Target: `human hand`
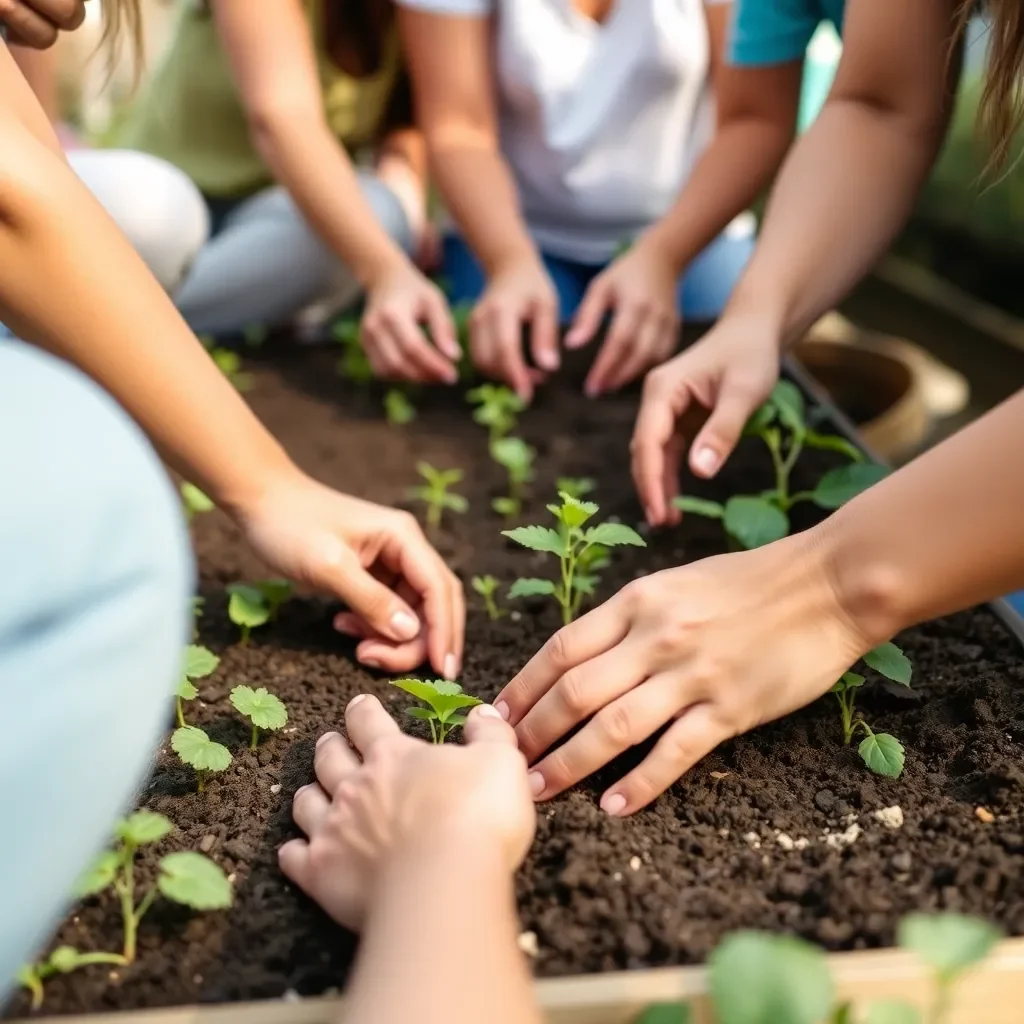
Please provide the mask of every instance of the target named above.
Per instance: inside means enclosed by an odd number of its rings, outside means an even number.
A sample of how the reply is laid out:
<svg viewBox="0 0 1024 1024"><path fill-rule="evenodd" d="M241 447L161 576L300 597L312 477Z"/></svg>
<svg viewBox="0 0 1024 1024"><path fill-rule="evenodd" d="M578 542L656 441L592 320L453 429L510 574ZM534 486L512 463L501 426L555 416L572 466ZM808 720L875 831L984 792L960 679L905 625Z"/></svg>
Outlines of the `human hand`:
<svg viewBox="0 0 1024 1024"><path fill-rule="evenodd" d="M315 756L316 781L295 793L292 814L307 838L288 841L278 852L282 871L337 922L354 930L362 926L379 884L394 858L430 848L444 850L468 845L498 856L510 876L521 862L532 840L535 823L523 758L516 748L515 734L490 705L481 705L470 711L465 727L466 745L433 746L403 734L375 697L359 694L346 708L346 728L355 753L338 733L329 732L318 738Z"/></svg>
<svg viewBox="0 0 1024 1024"><path fill-rule="evenodd" d="M495 706L515 728L521 750L531 764L530 785L535 799L548 799L597 770L630 747L668 726L645 760L602 794L601 807L611 815L627 815L647 805L721 742L795 710L823 694L859 656L886 637L866 637L849 616L820 541L812 530L755 550L715 557L684 567L656 573L629 584L608 602L556 633L496 699ZM589 717L589 723L554 751L541 755Z"/></svg>
<svg viewBox="0 0 1024 1024"><path fill-rule="evenodd" d="M7 28L8 42L37 49L47 49L55 43L59 32L76 30L85 19L85 0L0 0L0 24Z"/></svg>
<svg viewBox="0 0 1024 1024"><path fill-rule="evenodd" d="M368 287L367 302L361 325L361 340L374 374L383 379L430 383L440 382L452 384L459 378L455 364L461 357L452 319L442 292L407 260L402 259ZM429 330L433 345L423 330L423 323Z"/></svg>
<svg viewBox="0 0 1024 1024"><path fill-rule="evenodd" d="M505 382L526 402L532 399L534 385L548 372L557 370L559 363L558 338L558 302L555 288L541 262L533 256L510 264L493 275L471 316L470 325L471 352L475 366L487 376ZM521 332L524 325L530 326L531 351L539 373L528 368L523 355Z"/></svg>
<svg viewBox="0 0 1024 1024"><path fill-rule="evenodd" d="M751 414L764 402L779 376L780 343L757 318L738 315L727 316L695 345L648 374L631 444L633 477L650 526L679 523L681 515L671 502L679 494L679 467L686 442L680 431L680 420L696 406L710 413L693 441L689 453L689 467L699 477L712 478L734 449Z"/></svg>
<svg viewBox="0 0 1024 1024"><path fill-rule="evenodd" d="M612 318L605 340L585 382L584 391L590 398L618 389L671 356L678 343L680 320L677 310L677 277L667 258L654 245L641 239L593 280L587 290L564 342L569 349L585 346L598 331L606 314L611 313Z"/></svg>
<svg viewBox="0 0 1024 1024"><path fill-rule="evenodd" d="M464 637L465 609L462 585L426 539L413 516L337 492L295 471L268 485L250 507L235 512L246 536L262 559L283 576L340 598L351 610L336 617L335 628L362 638L355 652L362 663L391 672L409 670L422 663L427 655L436 672L453 679L460 671Z"/></svg>

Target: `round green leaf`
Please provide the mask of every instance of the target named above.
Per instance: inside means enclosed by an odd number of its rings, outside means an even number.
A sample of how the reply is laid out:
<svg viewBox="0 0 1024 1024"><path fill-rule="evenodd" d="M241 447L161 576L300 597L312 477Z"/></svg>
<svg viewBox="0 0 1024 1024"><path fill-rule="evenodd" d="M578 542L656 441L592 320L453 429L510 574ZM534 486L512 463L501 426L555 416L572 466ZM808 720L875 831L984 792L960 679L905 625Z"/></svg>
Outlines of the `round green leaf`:
<svg viewBox="0 0 1024 1024"><path fill-rule="evenodd" d="M549 596L555 593L555 584L549 580L534 578L525 578L514 581L507 593L509 599L537 596Z"/></svg>
<svg viewBox="0 0 1024 1024"><path fill-rule="evenodd" d="M847 457L853 462L864 462L864 455L859 448L844 438L836 435L821 434L813 430L807 430L804 437L804 442L807 447L823 450L834 451Z"/></svg>
<svg viewBox="0 0 1024 1024"><path fill-rule="evenodd" d="M226 747L211 740L203 730L194 726L184 726L175 730L171 738L171 747L183 762L200 771L224 771L231 763L231 755Z"/></svg>
<svg viewBox="0 0 1024 1024"><path fill-rule="evenodd" d="M229 618L237 625L252 628L263 625L269 620L270 612L262 593L254 587L241 584L234 584L227 587L230 595L228 610Z"/></svg>
<svg viewBox="0 0 1024 1024"><path fill-rule="evenodd" d="M812 495L814 503L823 509L835 510L888 475L888 470L883 466L872 463L853 463L830 471L822 477Z"/></svg>
<svg viewBox="0 0 1024 1024"><path fill-rule="evenodd" d="M76 882L73 893L79 898L94 895L107 889L114 882L120 862L118 855L112 851L103 851Z"/></svg>
<svg viewBox="0 0 1024 1024"><path fill-rule="evenodd" d="M685 513L691 513L713 519L722 519L725 510L723 505L717 502L688 495L684 495L673 498L673 506Z"/></svg>
<svg viewBox="0 0 1024 1024"><path fill-rule="evenodd" d="M260 729L275 730L282 728L287 722L288 716L286 708L282 701L264 687L253 689L243 684L232 689L229 698L232 706Z"/></svg>
<svg viewBox="0 0 1024 1024"><path fill-rule="evenodd" d="M222 869L205 855L191 851L183 851L166 855L159 863L158 888L165 897L198 910L222 909L231 906L233 898L232 886Z"/></svg>
<svg viewBox="0 0 1024 1024"><path fill-rule="evenodd" d="M571 528L579 528L588 520L599 511L599 506L594 503L574 498L564 492L559 495L562 503L556 516L567 526Z"/></svg>
<svg viewBox="0 0 1024 1024"><path fill-rule="evenodd" d="M207 677L215 671L220 661L219 657L205 647L200 645L191 644L186 647L184 674L191 679Z"/></svg>
<svg viewBox="0 0 1024 1024"><path fill-rule="evenodd" d="M858 751L867 766L877 774L897 779L903 771L905 760L905 752L901 743L893 736L883 733L875 733L867 736L859 745Z"/></svg>
<svg viewBox="0 0 1024 1024"><path fill-rule="evenodd" d="M745 496L730 498L725 507L724 524L726 531L736 539L744 548L751 549L771 543L786 536L790 527L786 514L774 505L762 498Z"/></svg>
<svg viewBox="0 0 1024 1024"><path fill-rule="evenodd" d="M922 1018L917 1008L910 1004L895 1000L881 1000L869 1004L864 1017L864 1024L920 1024Z"/></svg>
<svg viewBox="0 0 1024 1024"><path fill-rule="evenodd" d="M711 990L718 1024L820 1024L830 1011L833 1000L833 985L824 953L808 943L788 936L776 936L753 932L740 932L727 937L714 952L709 961Z"/></svg>
<svg viewBox="0 0 1024 1024"><path fill-rule="evenodd" d="M179 683L176 693L177 697L186 700L193 700L198 694L198 690L194 685L187 677L183 677Z"/></svg>
<svg viewBox="0 0 1024 1024"><path fill-rule="evenodd" d="M135 812L126 818L118 822L115 828L116 835L125 842L135 846L139 846L155 842L163 838L172 830L173 826L167 818L155 812L144 810Z"/></svg>
<svg viewBox="0 0 1024 1024"><path fill-rule="evenodd" d="M793 432L802 432L804 428L804 413L805 405L803 396L798 387L788 380L779 380L774 387L769 400L774 406L778 412L780 420Z"/></svg>
<svg viewBox="0 0 1024 1024"><path fill-rule="evenodd" d="M909 687L912 677L912 664L900 648L891 642L887 642L866 653L863 657L864 662L870 667L890 680Z"/></svg>
<svg viewBox="0 0 1024 1024"><path fill-rule="evenodd" d="M640 547L646 547L646 543L638 533L629 526L618 523L602 523L587 530L584 536L587 543L609 547L628 545Z"/></svg>
<svg viewBox="0 0 1024 1024"><path fill-rule="evenodd" d="M770 425L776 416L776 409L772 401L767 401L754 412L746 424L743 432L745 436L757 436Z"/></svg>
<svg viewBox="0 0 1024 1024"><path fill-rule="evenodd" d="M944 979L948 980L969 967L983 960L1000 937L1000 930L984 920L954 913L945 913L935 915L913 914L903 919L898 928L898 944L914 952Z"/></svg>
<svg viewBox="0 0 1024 1024"><path fill-rule="evenodd" d="M420 707L412 707L405 710L406 715L415 719L428 721L438 719L438 715L433 709Z"/></svg>

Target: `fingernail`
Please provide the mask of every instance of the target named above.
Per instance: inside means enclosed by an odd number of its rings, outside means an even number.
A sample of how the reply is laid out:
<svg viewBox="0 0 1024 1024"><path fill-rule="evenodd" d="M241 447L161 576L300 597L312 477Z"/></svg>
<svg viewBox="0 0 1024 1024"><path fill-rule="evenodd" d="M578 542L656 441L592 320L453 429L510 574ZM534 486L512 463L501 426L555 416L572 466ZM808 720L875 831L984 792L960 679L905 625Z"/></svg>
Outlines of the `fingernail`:
<svg viewBox="0 0 1024 1024"><path fill-rule="evenodd" d="M323 734L317 739L316 744L317 749L326 741L331 737L338 735L335 731L330 731Z"/></svg>
<svg viewBox="0 0 1024 1024"><path fill-rule="evenodd" d="M626 798L620 793L607 793L603 797L600 804L603 811L612 816L616 816L622 813L626 806Z"/></svg>
<svg viewBox="0 0 1024 1024"><path fill-rule="evenodd" d="M549 351L543 351L537 354L537 363L543 369L549 371L553 371L557 369L558 365L557 359L553 353Z"/></svg>
<svg viewBox="0 0 1024 1024"><path fill-rule="evenodd" d="M703 447L696 452L693 458L693 468L698 472L704 475L710 476L717 470L719 461L716 453L710 447Z"/></svg>
<svg viewBox="0 0 1024 1024"><path fill-rule="evenodd" d="M448 680L455 680L457 676L457 661L454 653L450 653L445 656L443 666L443 675Z"/></svg>
<svg viewBox="0 0 1024 1024"><path fill-rule="evenodd" d="M536 798L542 794L545 788L545 781L542 775L538 772L531 772L528 777L528 781L532 796Z"/></svg>
<svg viewBox="0 0 1024 1024"><path fill-rule="evenodd" d="M587 398L593 399L599 396L599 388L594 384L588 382L585 384L584 393Z"/></svg>
<svg viewBox="0 0 1024 1024"><path fill-rule="evenodd" d="M360 661L363 666L379 670L381 667L381 663L376 659L372 657L361 657Z"/></svg>
<svg viewBox="0 0 1024 1024"><path fill-rule="evenodd" d="M346 711L350 710L354 707L361 702L366 699L367 694L358 694L347 704Z"/></svg>
<svg viewBox="0 0 1024 1024"><path fill-rule="evenodd" d="M391 628L397 639L404 641L414 640L420 633L420 624L417 618L409 612L400 609L392 615L390 621Z"/></svg>
<svg viewBox="0 0 1024 1024"><path fill-rule="evenodd" d="M493 706L503 720L508 721L510 716L510 712L509 707L504 700L498 702Z"/></svg>
<svg viewBox="0 0 1024 1024"><path fill-rule="evenodd" d="M484 704L479 706L477 712L479 716L484 717L502 719L503 716L500 713L493 705Z"/></svg>

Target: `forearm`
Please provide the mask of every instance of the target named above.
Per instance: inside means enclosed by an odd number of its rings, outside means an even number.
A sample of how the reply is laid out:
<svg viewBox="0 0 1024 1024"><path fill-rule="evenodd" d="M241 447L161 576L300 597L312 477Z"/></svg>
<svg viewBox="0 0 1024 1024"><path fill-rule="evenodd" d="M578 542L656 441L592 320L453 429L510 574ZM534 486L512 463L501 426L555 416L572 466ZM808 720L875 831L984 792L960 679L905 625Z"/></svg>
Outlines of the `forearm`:
<svg viewBox="0 0 1024 1024"><path fill-rule="evenodd" d="M36 343L73 362L111 393L144 429L170 463L227 508L240 507L257 496L272 477L291 468L286 456L214 365L135 252L59 155L52 153L19 122L0 115L0 318L24 339Z"/></svg>
<svg viewBox="0 0 1024 1024"><path fill-rule="evenodd" d="M47 117L54 124L59 118L59 107L57 87L56 62L57 52L56 48L40 50L22 46L11 46L10 53Z"/></svg>
<svg viewBox="0 0 1024 1024"><path fill-rule="evenodd" d="M425 844L406 850L381 875L378 895L362 939L354 976L347 996L345 1021L351 1024L389 1024L414 1020L419 1024L537 1024L540 1020L523 956L516 943L518 929L511 878L494 853L482 847L477 836L454 843Z"/></svg>
<svg viewBox="0 0 1024 1024"><path fill-rule="evenodd" d="M912 624L1004 595L1024 586L1024 533L1020 527L1024 510L1024 461L1020 456L1020 440L1024 435L1024 391L844 506L817 529L837 593L851 618L862 627L873 644Z"/></svg>

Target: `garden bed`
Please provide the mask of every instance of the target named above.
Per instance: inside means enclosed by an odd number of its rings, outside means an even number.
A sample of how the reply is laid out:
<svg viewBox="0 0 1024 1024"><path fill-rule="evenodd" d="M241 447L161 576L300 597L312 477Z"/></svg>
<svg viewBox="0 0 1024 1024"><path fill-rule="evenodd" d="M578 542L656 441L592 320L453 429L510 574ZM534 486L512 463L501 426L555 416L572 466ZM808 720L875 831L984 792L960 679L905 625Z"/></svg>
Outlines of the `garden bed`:
<svg viewBox="0 0 1024 1024"><path fill-rule="evenodd" d="M597 808L597 797L637 756L631 755L540 809L536 842L516 882L523 928L536 936L535 973L550 978L701 962L724 934L741 927L796 933L832 950L872 949L892 944L897 920L908 911L949 909L988 917L1012 935L1024 934L1024 662L1020 644L989 609L978 609L909 630L898 641L915 665L912 692L876 681L859 700L874 725L898 736L907 748L906 770L898 781L871 775L853 748L842 747L837 705L832 697L721 747L647 810L625 820L610 819ZM60 1014L321 995L343 987L355 944L280 876L275 849L292 834L290 795L309 779L316 736L341 722L344 705L359 691L374 692L399 715L409 699L352 662L352 644L332 633L330 604L315 598L295 598L243 648L226 616L225 583L264 576L224 517L213 512L194 525L206 606L199 637L223 659L215 675L199 682L204 708L193 702L192 719L233 750L234 764L196 795L193 775L164 747L139 803L169 817L177 827L173 847L204 850L235 877L236 901L229 911L196 916L158 901L140 930L138 962L126 968L90 968L48 982L45 1011ZM416 459L465 470L470 512L445 525L438 545L461 575L490 573L504 581L547 571L531 553L504 542L489 500L501 490L502 472L487 458L486 433L472 421L459 391L417 396L418 419L404 429L387 426L378 398L341 386L333 372L334 353L293 350L257 372L251 404L304 468L333 485L381 502L399 503L414 480ZM521 433L538 449L537 478L523 521L542 522L558 475L592 476L603 514L634 524L641 518L628 475L628 447L638 396L586 401L569 383L548 388L521 420ZM490 700L558 625L556 610L534 601L518 602L522 615L491 623L472 594L463 685ZM681 528L651 535L648 550L617 550L601 584L602 598L640 574L719 553L725 548L721 524L690 515ZM225 700L232 685L267 686L288 704L287 730L267 736L256 753L246 750L247 729ZM118 949L121 926L110 894L83 903L59 931L58 941L86 949ZM744 442L719 480L694 490L717 500L771 486L770 464L759 441ZM804 490L841 457L808 451L794 474L795 489ZM903 825L890 828L874 812L899 806ZM7 1012L27 1014L27 1001L18 995Z"/></svg>

